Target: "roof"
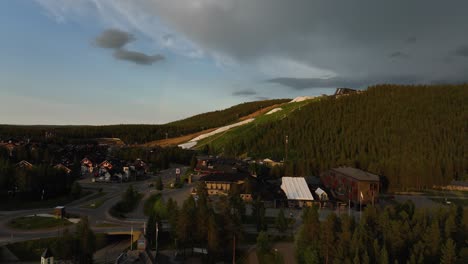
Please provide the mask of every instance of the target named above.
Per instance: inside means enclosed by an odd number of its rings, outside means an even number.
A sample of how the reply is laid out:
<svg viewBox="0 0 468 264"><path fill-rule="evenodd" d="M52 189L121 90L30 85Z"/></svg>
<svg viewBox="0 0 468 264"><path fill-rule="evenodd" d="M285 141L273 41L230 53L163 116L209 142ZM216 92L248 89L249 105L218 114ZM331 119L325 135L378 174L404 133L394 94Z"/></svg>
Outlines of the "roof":
<svg viewBox="0 0 468 264"><path fill-rule="evenodd" d="M341 167L337 168L333 168L332 170L340 173L360 181L379 181L379 176L362 170L356 168L348 167Z"/></svg>
<svg viewBox="0 0 468 264"><path fill-rule="evenodd" d="M315 192L317 195L321 196L323 194L327 195L327 193L323 190L321 188L317 188Z"/></svg>
<svg viewBox="0 0 468 264"><path fill-rule="evenodd" d="M53 257L51 250L48 248L46 248L42 254L41 257L44 258L48 258Z"/></svg>
<svg viewBox="0 0 468 264"><path fill-rule="evenodd" d="M288 200L314 200L314 199L305 180L305 178L301 177L282 177L282 181L281 188L285 193L287 197Z"/></svg>

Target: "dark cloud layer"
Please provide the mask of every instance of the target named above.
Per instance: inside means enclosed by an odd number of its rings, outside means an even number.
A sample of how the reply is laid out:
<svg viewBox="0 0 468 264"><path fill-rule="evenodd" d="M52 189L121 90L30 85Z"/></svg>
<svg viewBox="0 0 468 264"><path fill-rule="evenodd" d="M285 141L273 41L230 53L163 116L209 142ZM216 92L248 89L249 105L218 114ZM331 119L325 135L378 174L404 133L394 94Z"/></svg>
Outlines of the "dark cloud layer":
<svg viewBox="0 0 468 264"><path fill-rule="evenodd" d="M281 68L281 61L294 62L334 73L335 79L317 80L313 78L323 77L311 72L310 76L294 76L286 63L284 74L278 73L274 82L305 90L311 83L332 85L365 85L366 80L384 82L401 79L397 76L414 76L412 80L429 82L440 79L458 80L465 77L468 60L457 60L447 68L446 58L453 55L454 50L468 42L468 17L465 12L468 8L468 1L455 0L448 3L437 0L418 0L412 1L402 0L384 1L366 0L358 1L300 0L295 1L273 0L197 1L196 4L189 0L161 0L153 2L148 0L147 10L157 15L172 29L191 40L205 51L223 55L242 63L254 64L266 58L279 58L276 68ZM460 48L457 52L457 56L468 56L468 49ZM383 76L396 76L391 78L377 80Z"/></svg>
<svg viewBox="0 0 468 264"><path fill-rule="evenodd" d="M130 51L123 49L117 49L113 54L113 55L116 59L128 61L141 65L150 65L154 63L155 62L160 61L165 59L162 55L158 54L150 56L140 52Z"/></svg>
<svg viewBox="0 0 468 264"><path fill-rule="evenodd" d="M248 96L255 95L258 93L253 90L249 89L245 89L245 90L234 91L232 94L232 95L237 96Z"/></svg>
<svg viewBox="0 0 468 264"><path fill-rule="evenodd" d="M116 29L108 29L104 31L97 37L96 36L95 43L96 45L102 48L106 48L117 49L121 48L128 43L135 40L135 38L132 34Z"/></svg>
<svg viewBox="0 0 468 264"><path fill-rule="evenodd" d="M351 77L335 77L326 79L318 78L275 78L267 80L267 82L280 84L295 90L302 90L314 88L335 88L339 87L358 88L365 88L366 86L387 83L400 84L423 83L427 83L427 81L414 76L402 75L390 77L386 76L371 77L358 79Z"/></svg>
<svg viewBox="0 0 468 264"><path fill-rule="evenodd" d="M135 51L131 51L124 48L126 44L137 39L131 34L127 32L116 29L107 29L100 34L95 40L95 44L101 48L105 48L114 49L113 57L119 60L129 61L139 65L150 65L156 62L164 60L165 58L164 56L159 54L153 55L148 55L144 53Z"/></svg>

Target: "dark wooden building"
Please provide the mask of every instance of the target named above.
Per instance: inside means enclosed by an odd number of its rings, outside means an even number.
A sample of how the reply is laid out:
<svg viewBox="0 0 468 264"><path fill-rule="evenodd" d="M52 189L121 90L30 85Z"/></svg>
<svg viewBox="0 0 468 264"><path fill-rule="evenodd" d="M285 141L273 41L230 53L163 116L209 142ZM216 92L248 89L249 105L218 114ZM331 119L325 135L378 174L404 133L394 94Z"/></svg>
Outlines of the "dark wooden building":
<svg viewBox="0 0 468 264"><path fill-rule="evenodd" d="M380 183L379 176L362 170L350 167L340 167L338 168L333 168L321 174L320 178L325 187L329 189L333 197L344 202L350 201L357 205L362 201L362 205L372 204L378 200L379 188Z"/></svg>

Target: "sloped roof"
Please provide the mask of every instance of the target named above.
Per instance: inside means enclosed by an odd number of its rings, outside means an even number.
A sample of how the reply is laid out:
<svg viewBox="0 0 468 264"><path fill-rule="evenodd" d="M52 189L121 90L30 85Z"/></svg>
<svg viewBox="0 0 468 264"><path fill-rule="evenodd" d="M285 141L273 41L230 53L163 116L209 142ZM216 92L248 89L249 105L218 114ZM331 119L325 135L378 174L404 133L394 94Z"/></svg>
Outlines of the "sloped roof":
<svg viewBox="0 0 468 264"><path fill-rule="evenodd" d="M327 193L323 190L321 188L317 188L315 192L316 194L320 196L321 195L325 193L327 196Z"/></svg>
<svg viewBox="0 0 468 264"><path fill-rule="evenodd" d="M336 171L360 181L379 181L379 176L362 170L356 168L348 167L341 167L337 168L333 168L332 170Z"/></svg>
<svg viewBox="0 0 468 264"><path fill-rule="evenodd" d="M48 258L53 257L51 250L48 248L46 248L42 254L41 257L44 258Z"/></svg>
<svg viewBox="0 0 468 264"><path fill-rule="evenodd" d="M285 193L287 197L288 200L314 200L314 199L306 182L304 178L302 177L282 177L282 181L281 188Z"/></svg>

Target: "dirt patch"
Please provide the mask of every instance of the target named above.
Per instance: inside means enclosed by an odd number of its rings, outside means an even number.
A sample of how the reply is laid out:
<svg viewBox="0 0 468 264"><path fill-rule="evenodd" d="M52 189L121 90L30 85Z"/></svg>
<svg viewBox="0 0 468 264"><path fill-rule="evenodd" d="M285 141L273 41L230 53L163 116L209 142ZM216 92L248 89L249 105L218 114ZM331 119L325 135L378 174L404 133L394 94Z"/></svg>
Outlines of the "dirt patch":
<svg viewBox="0 0 468 264"><path fill-rule="evenodd" d="M192 139L200 135L213 131L218 128L213 128L205 130L198 132L178 137L165 139L154 141L149 142L144 144L142 144L142 146L147 147L154 147L158 146L163 147L174 146L187 142Z"/></svg>
<svg viewBox="0 0 468 264"><path fill-rule="evenodd" d="M219 128L212 128L210 129L209 129L194 133L178 137L159 140L149 142L141 145L141 146L146 147L154 147L158 146L161 147L176 146L180 144L185 143L196 137L197 137L203 134L209 133ZM282 105L284 104L276 104L259 110L253 113L246 116L244 116L238 119L238 122L244 121L248 119L257 117L266 113L273 109Z"/></svg>
<svg viewBox="0 0 468 264"><path fill-rule="evenodd" d="M262 115L266 113L275 108L279 107L284 104L275 104L259 110L253 113L243 117L239 118L239 121L243 121L248 119L250 118L254 118L260 115Z"/></svg>

